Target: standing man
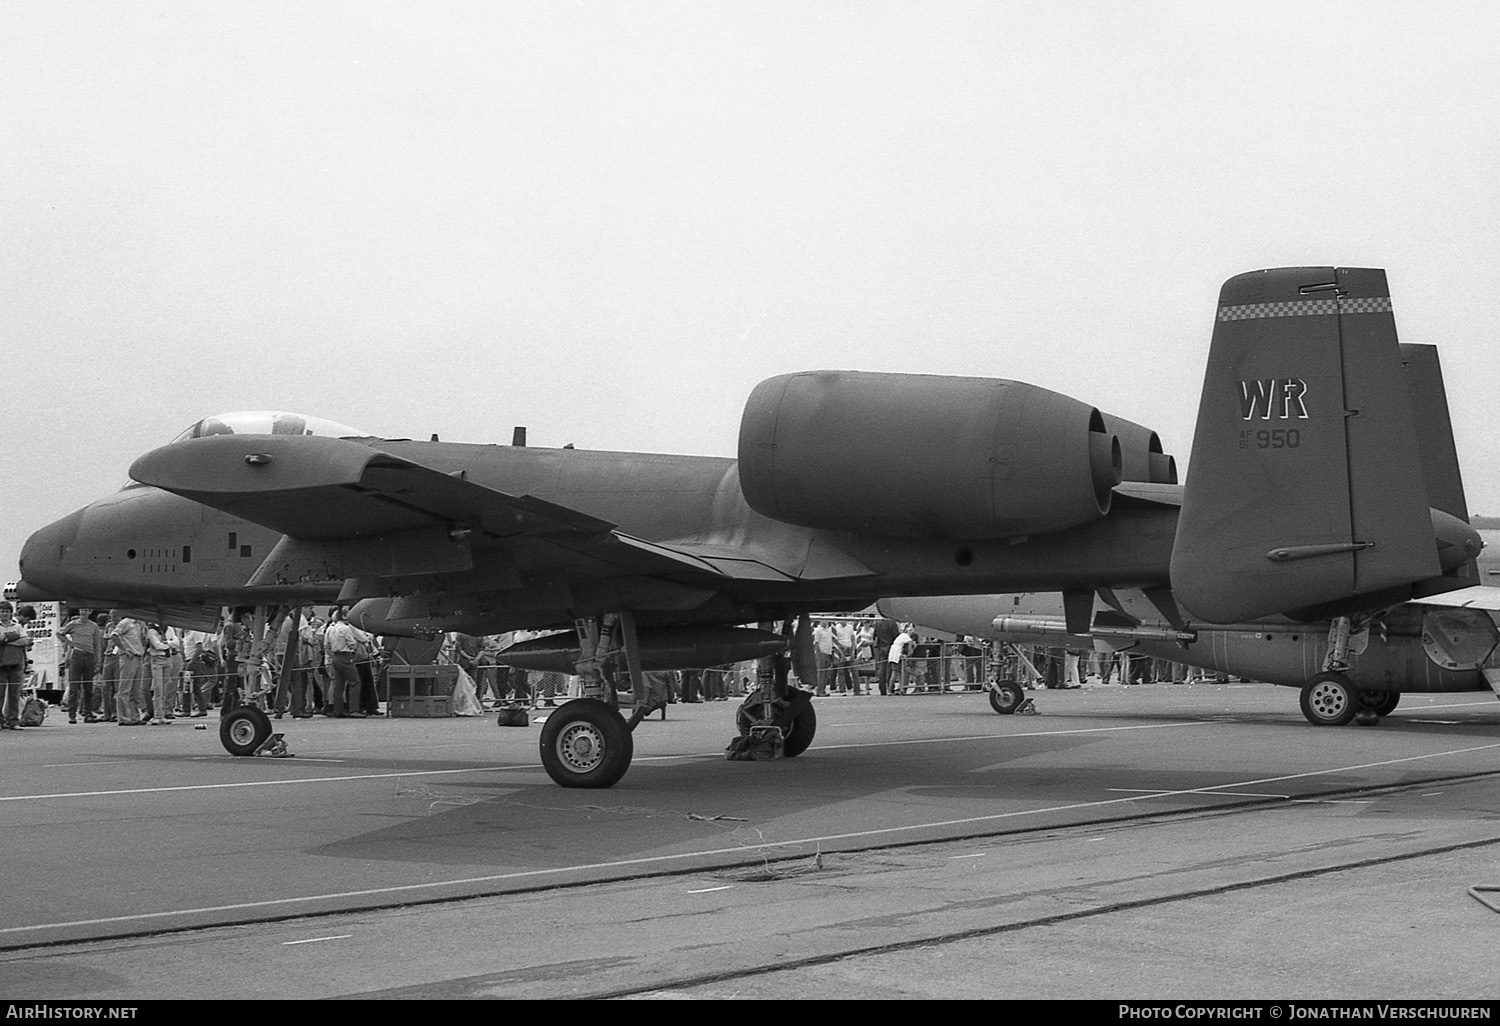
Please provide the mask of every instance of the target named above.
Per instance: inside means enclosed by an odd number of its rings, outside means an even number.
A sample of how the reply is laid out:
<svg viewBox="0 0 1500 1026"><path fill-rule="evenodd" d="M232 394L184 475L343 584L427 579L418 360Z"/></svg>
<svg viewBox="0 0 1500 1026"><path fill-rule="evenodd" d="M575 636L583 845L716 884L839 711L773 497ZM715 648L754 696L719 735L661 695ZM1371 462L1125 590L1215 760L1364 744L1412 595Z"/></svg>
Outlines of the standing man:
<svg viewBox="0 0 1500 1026"><path fill-rule="evenodd" d="M176 684L171 677L174 645L180 646L180 641L174 630L158 622L147 627L147 659L152 697L152 715L147 721L147 725L164 725L175 718Z"/></svg>
<svg viewBox="0 0 1500 1026"><path fill-rule="evenodd" d="M103 637L98 625L91 619L91 609L79 609L56 633L56 637L64 643L67 653L68 688L65 703L70 723L76 723L81 699L84 721L88 723L97 721L94 711L93 681L97 670Z"/></svg>
<svg viewBox="0 0 1500 1026"><path fill-rule="evenodd" d="M832 624L833 650L833 682L835 689L844 694L857 694L857 678L853 670L855 637L853 624L848 621L840 620Z"/></svg>
<svg viewBox="0 0 1500 1026"><path fill-rule="evenodd" d="M907 652L914 644L915 640L912 633L906 628L902 628L890 646L886 658L886 673L892 694L899 694L901 690L901 663Z"/></svg>
<svg viewBox="0 0 1500 1026"><path fill-rule="evenodd" d="M813 634L816 668L815 697L827 697L828 687L832 682L833 675L834 643L832 631L827 623L820 621L814 626Z"/></svg>
<svg viewBox="0 0 1500 1026"><path fill-rule="evenodd" d="M20 729L20 696L25 677L26 651L32 647L33 641L21 624L14 619L14 605L6 600L0 600L0 729Z"/></svg>
<svg viewBox="0 0 1500 1026"><path fill-rule="evenodd" d="M119 661L118 652L109 636L115 625L115 621L109 613L101 611L95 615L95 621L100 630L101 661L102 665L99 685L98 716L103 722L114 722L116 718L116 696L119 673Z"/></svg>
<svg viewBox="0 0 1500 1026"><path fill-rule="evenodd" d="M356 664L363 647L363 633L348 623L342 607L335 607L330 616L330 622L323 637L332 679L330 686L332 694L333 718L349 717L362 718L366 715L359 710L361 682Z"/></svg>
<svg viewBox="0 0 1500 1026"><path fill-rule="evenodd" d="M142 675L146 650L146 635L144 627L139 621L125 616L118 610L111 610L111 619L116 623L107 636L118 655L119 675L116 687L116 710L119 726L143 726L141 715L142 689Z"/></svg>
<svg viewBox="0 0 1500 1026"><path fill-rule="evenodd" d="M878 686L880 695L889 695L890 691L892 664L887 658L891 647L900 633L900 628L897 622L888 617L881 617L876 623L874 629L874 651L877 662Z"/></svg>
<svg viewBox="0 0 1500 1026"><path fill-rule="evenodd" d="M215 650L216 636L207 632L192 630L184 633L183 642L186 660L185 664L189 677L189 695L187 699L191 704L191 708L185 708L184 713L196 717L206 717L208 708L212 703L212 678L220 663Z"/></svg>

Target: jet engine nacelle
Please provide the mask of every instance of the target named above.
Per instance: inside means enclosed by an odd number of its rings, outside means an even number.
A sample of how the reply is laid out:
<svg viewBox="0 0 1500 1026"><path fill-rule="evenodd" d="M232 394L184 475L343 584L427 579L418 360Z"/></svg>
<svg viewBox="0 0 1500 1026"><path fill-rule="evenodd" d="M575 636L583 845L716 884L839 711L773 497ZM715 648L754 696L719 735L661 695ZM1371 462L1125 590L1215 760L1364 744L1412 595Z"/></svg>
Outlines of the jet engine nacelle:
<svg viewBox="0 0 1500 1026"><path fill-rule="evenodd" d="M782 375L762 382L751 394L742 419L738 450L740 483L749 506L767 517L807 527L958 540L1004 537L1062 530L1097 518L1109 511L1112 488L1122 480L1121 446L1096 408L1050 390L1010 380L909 374L823 371Z"/></svg>

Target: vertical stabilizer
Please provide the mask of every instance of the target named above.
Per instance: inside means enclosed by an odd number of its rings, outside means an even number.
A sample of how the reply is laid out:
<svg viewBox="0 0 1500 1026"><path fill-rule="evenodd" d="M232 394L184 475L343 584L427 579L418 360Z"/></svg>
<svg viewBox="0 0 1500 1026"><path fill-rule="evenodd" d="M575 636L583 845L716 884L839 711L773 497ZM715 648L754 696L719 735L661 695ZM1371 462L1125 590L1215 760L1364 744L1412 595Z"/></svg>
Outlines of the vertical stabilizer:
<svg viewBox="0 0 1500 1026"><path fill-rule="evenodd" d="M1435 346L1402 343L1399 348L1404 367L1415 420L1416 433L1430 505L1465 522L1469 521L1469 516L1438 352Z"/></svg>
<svg viewBox="0 0 1500 1026"><path fill-rule="evenodd" d="M1193 616L1219 623L1236 622L1408 585L1440 573L1418 438L1383 270L1311 267L1274 269L1235 276L1222 288L1171 566L1174 595Z"/></svg>

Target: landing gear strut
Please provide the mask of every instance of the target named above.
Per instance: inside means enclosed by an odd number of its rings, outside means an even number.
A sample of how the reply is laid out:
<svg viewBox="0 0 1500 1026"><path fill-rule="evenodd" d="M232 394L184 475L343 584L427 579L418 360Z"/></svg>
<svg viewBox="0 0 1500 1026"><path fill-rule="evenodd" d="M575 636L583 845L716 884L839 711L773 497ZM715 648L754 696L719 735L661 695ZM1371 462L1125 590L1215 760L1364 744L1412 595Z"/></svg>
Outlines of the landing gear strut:
<svg viewBox="0 0 1500 1026"><path fill-rule="evenodd" d="M736 723L739 733L731 742L725 756L733 761L750 761L780 757L795 757L806 751L815 736L817 724L811 693L790 687L788 683L789 658L786 654L762 658L759 670L759 687L749 694L736 712ZM809 618L804 614L798 621L793 649L794 658L797 654L797 643L804 643L803 648L810 648L811 627Z"/></svg>

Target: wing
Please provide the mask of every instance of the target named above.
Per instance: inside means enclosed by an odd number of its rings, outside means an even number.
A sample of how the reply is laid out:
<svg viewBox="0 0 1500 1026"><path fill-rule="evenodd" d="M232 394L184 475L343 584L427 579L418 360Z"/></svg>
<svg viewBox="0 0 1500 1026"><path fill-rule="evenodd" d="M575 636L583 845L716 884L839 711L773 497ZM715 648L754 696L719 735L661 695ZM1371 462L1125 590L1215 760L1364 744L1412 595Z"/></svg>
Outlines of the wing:
<svg viewBox="0 0 1500 1026"><path fill-rule="evenodd" d="M437 574L470 574L473 580L449 580L447 587L458 591L521 586L516 555L534 573L537 565L561 579L642 575L702 584L727 580L792 580L795 575L769 558L711 546L669 545L631 536L607 521L528 495L512 495L468 480L463 472L448 474L391 454L364 442L311 436L215 436L167 445L140 458L131 468L131 477L279 532L285 536L249 583L257 585L372 577L389 579ZM484 551L476 560L476 541Z"/></svg>

